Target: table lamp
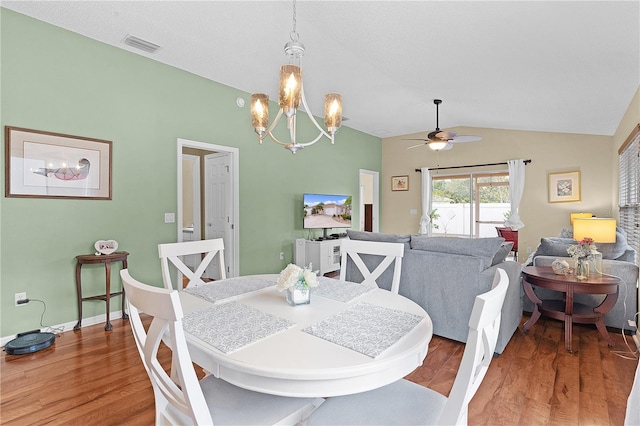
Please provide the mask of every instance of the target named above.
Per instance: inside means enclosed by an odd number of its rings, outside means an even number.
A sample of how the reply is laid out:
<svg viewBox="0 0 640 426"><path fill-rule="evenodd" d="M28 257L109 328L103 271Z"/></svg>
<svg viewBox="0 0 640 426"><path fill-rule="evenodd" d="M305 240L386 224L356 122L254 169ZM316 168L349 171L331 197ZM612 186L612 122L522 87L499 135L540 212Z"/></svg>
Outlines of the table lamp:
<svg viewBox="0 0 640 426"><path fill-rule="evenodd" d="M611 218L575 218L573 222L573 233L575 241L580 241L586 238L591 238L596 243L615 243L616 239L616 220ZM598 252L594 256L594 268L597 275L602 275L602 254Z"/></svg>
<svg viewBox="0 0 640 426"><path fill-rule="evenodd" d="M587 213L580 212L576 213L571 213L570 216L570 223L572 227L574 223L574 219L579 218L592 218L593 216L593 214L591 213Z"/></svg>

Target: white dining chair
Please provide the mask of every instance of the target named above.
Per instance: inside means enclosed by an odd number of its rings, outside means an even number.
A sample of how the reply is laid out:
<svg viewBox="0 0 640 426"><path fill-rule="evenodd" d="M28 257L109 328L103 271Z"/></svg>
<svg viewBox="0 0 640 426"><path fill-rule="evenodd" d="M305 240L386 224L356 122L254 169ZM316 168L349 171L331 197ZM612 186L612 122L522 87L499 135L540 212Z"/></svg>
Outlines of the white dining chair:
<svg viewBox="0 0 640 426"><path fill-rule="evenodd" d="M158 250L162 268L162 275L165 288L170 289L176 288L181 291L183 287L180 283L174 288L171 279L171 275L170 264L172 264L189 280L185 288L192 287L204 284L203 275L208 267L217 256L218 267L220 279L225 279L226 275L224 259L224 242L222 238L214 239L158 244ZM191 255L201 255L201 262L193 269L189 268L180 257L188 256Z"/></svg>
<svg viewBox="0 0 640 426"><path fill-rule="evenodd" d="M346 277L348 260L351 259L364 278L363 284L372 284L379 285L376 281L393 263L393 276L392 280L391 291L397 294L399 291L399 287L401 272L402 258L404 254L404 245L400 243L378 242L346 239L341 242L340 250L341 254L341 259L340 280L345 281ZM360 255L375 255L380 256L380 262L375 264L372 270L367 266Z"/></svg>
<svg viewBox="0 0 640 426"><path fill-rule="evenodd" d="M509 282L506 272L498 267L494 277L493 288L489 291L476 297L469 323L469 333L460 367L448 398L437 392L404 379L378 389L361 393L327 399L309 418L306 424L313 425L467 425L468 405L481 383L492 359L496 345L501 315L501 311Z"/></svg>
<svg viewBox="0 0 640 426"><path fill-rule="evenodd" d="M247 390L233 385L210 374L198 381L187 347L182 324L183 314L178 291L146 285L132 278L127 268L120 271L129 308L130 322L137 347L153 387L156 411L156 424L189 425L253 425L296 424L302 421L321 403L323 399L281 397ZM172 366L176 369L170 377L157 359L159 345L164 338L172 351ZM140 315L140 311L154 318L146 332Z"/></svg>

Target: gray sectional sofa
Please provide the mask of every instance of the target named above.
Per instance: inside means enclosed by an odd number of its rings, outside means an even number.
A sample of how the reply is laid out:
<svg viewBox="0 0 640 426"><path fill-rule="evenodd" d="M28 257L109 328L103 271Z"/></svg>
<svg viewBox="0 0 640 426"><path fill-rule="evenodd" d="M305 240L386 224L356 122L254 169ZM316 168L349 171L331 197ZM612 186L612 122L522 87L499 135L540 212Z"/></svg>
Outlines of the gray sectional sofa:
<svg viewBox="0 0 640 426"><path fill-rule="evenodd" d="M436 335L465 343L468 333L468 324L473 304L476 296L490 290L497 267L507 271L510 282L502 312L502 317L496 352L501 355L521 321L523 309L523 294L520 280L521 265L517 262L505 260L511 248L509 243L504 243L504 238L480 238L476 239L445 237L429 237L422 235L401 235L353 231L349 230L346 235L352 239L360 240L404 243L405 247L399 293L423 307L431 317ZM362 277L355 265L347 263L346 280L361 281ZM378 281L380 287L390 289L392 271L385 272ZM375 256L362 256L363 260L369 267L380 261Z"/></svg>
<svg viewBox="0 0 640 426"><path fill-rule="evenodd" d="M605 315L605 325L618 329L626 329L632 332L636 329L628 324L628 320L633 320L638 308L638 281L639 273L637 253L627 242L626 236L622 230L618 228L615 243L603 244L596 243L597 248L603 255L602 273L617 276L625 283L620 286L618 300L613 309ZM524 265L549 266L556 259L564 259L573 267L576 261L567 255L567 247L578 243L572 238L554 237L542 238L539 245L526 261ZM604 299L604 295L575 294L573 298L576 302L595 307ZM547 300L552 299L561 300L564 294L541 288L534 289L539 298ZM532 312L534 308L533 304L525 295L524 302L524 311Z"/></svg>

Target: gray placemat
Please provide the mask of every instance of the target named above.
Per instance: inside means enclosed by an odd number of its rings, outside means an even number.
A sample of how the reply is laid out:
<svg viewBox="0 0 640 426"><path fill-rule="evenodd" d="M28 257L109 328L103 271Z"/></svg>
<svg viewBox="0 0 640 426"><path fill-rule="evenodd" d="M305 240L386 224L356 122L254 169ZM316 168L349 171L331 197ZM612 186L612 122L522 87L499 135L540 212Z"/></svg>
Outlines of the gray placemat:
<svg viewBox="0 0 640 426"><path fill-rule="evenodd" d="M207 284L185 289L185 292L201 298L213 303L236 296L266 288L267 287L276 285L277 276L274 275L273 278L261 276L247 276L231 278L219 281L215 281Z"/></svg>
<svg viewBox="0 0 640 426"><path fill-rule="evenodd" d="M312 294L317 295L341 302L348 302L368 292L378 288L375 284L364 284L342 281L326 277L318 277L318 287L314 288Z"/></svg>
<svg viewBox="0 0 640 426"><path fill-rule="evenodd" d="M235 301L216 305L203 311L192 312L183 318L183 327L185 331L202 340L212 345L224 353L230 353L272 335L285 330L295 325L295 323L258 310Z"/></svg>
<svg viewBox="0 0 640 426"><path fill-rule="evenodd" d="M424 319L420 316L363 302L355 304L340 312L331 316L316 324L302 330L307 333L374 358L390 347L408 333Z"/></svg>

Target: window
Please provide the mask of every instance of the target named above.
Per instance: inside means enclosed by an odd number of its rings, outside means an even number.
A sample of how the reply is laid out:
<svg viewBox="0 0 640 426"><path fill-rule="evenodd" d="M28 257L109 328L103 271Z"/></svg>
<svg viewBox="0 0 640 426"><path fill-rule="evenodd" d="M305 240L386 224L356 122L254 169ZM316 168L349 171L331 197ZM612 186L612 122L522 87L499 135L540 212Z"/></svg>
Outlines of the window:
<svg viewBox="0 0 640 426"><path fill-rule="evenodd" d="M509 177L508 173L502 172L489 173L485 172L458 175L442 176L434 176L432 187L432 201L433 235L480 237L493 237L497 236L496 226L502 226L510 212Z"/></svg>
<svg viewBox="0 0 640 426"><path fill-rule="evenodd" d="M629 245L640 252L640 125L638 125L627 140L620 149L619 154L619 225L627 235Z"/></svg>

